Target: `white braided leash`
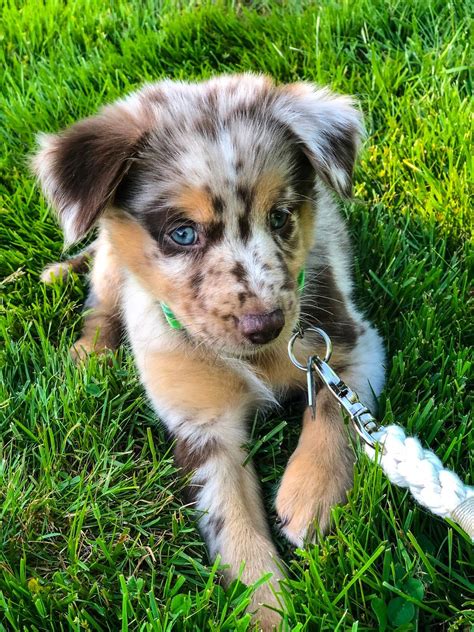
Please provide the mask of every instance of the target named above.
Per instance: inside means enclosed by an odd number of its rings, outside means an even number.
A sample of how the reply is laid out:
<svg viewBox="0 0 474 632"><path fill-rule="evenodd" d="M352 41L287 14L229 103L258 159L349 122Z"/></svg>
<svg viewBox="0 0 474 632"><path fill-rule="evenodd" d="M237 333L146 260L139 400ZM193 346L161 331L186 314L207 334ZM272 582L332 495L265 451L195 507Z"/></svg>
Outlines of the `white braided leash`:
<svg viewBox="0 0 474 632"><path fill-rule="evenodd" d="M432 451L423 448L419 440L413 437L407 437L403 429L395 424L387 427L381 428L371 434L382 449L377 450L366 444L365 451L372 460L376 459L391 482L401 487L408 488L419 504L425 507L435 514L445 518L449 518L461 526L466 533L474 540L474 488L464 484L455 473L445 468L440 460Z"/></svg>

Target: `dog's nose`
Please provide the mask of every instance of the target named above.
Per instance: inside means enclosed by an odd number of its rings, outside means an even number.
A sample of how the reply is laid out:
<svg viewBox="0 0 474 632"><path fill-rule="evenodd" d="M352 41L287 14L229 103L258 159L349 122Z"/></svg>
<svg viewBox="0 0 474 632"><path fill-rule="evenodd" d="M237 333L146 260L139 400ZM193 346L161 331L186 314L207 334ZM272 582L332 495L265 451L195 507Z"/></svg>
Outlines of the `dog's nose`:
<svg viewBox="0 0 474 632"><path fill-rule="evenodd" d="M284 315L282 309L277 309L269 313L255 314L248 314L241 317L238 322L239 331L254 344L264 344L276 338L280 333L285 323Z"/></svg>

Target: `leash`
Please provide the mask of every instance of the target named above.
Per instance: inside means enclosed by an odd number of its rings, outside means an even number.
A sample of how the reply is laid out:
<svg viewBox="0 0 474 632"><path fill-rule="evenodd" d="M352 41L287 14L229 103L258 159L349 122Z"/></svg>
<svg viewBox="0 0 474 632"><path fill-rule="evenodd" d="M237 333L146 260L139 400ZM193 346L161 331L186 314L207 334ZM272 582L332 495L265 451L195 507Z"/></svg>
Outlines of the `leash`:
<svg viewBox="0 0 474 632"><path fill-rule="evenodd" d="M350 418L357 433L365 443L365 452L371 459L379 464L391 482L401 487L408 488L418 503L435 514L444 518L448 518L459 525L474 541L474 488L464 484L454 472L445 468L439 458L430 450L423 448L419 440L413 437L407 437L402 427L397 425L379 426L368 408L361 403L356 393L349 388L329 365L332 352L331 338L321 329L314 326L295 332L288 344L288 354L292 363L299 369L306 372L307 380L308 404L314 420L316 411L316 389L315 374L319 377ZM320 335L326 346L326 351L323 359L316 355L309 356L305 365L298 361L292 351L296 339L302 339L308 330Z"/></svg>

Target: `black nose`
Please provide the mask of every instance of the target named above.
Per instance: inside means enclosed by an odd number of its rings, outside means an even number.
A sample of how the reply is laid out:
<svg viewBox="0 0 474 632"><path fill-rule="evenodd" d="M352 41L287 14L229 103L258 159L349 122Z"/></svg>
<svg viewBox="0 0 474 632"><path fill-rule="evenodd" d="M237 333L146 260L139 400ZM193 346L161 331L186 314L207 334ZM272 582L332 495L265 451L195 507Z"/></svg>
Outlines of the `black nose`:
<svg viewBox="0 0 474 632"><path fill-rule="evenodd" d="M254 344L264 344L276 338L280 333L285 323L284 313L280 308L269 313L257 314L248 314L241 317L238 322L239 331Z"/></svg>

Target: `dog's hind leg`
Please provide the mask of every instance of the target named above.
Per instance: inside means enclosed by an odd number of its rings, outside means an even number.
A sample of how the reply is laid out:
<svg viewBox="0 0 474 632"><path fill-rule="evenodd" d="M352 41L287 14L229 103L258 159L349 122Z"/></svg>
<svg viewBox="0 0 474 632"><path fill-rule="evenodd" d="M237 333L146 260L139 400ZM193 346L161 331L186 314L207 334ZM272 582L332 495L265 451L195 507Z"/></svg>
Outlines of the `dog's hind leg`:
<svg viewBox="0 0 474 632"><path fill-rule="evenodd" d="M85 273L89 270L92 259L96 251L97 244L97 240L96 240L82 250L76 255L70 257L66 260L49 264L44 268L41 274L41 281L46 284L51 284L60 279L65 280L71 272L81 273Z"/></svg>
<svg viewBox="0 0 474 632"><path fill-rule="evenodd" d="M90 269L90 287L88 297L85 303L83 328L80 337L71 349L71 354L75 361L79 361L87 358L90 353L100 353L116 349L120 342L122 327L120 312L120 302L121 272L120 267L113 255L105 233L101 232L98 237L92 244L75 256L65 261L52 264L46 267L40 277L45 283L50 283L59 278L65 279L71 271L84 272Z"/></svg>
<svg viewBox="0 0 474 632"><path fill-rule="evenodd" d="M121 268L112 253L110 245L105 234L101 233L95 243L95 251L90 276L90 285L89 294L85 304L85 311L83 329L80 337L71 349L71 354L76 361L84 359L91 353L102 353L115 350L119 345L122 332L122 325L120 311L120 297L122 278Z"/></svg>

